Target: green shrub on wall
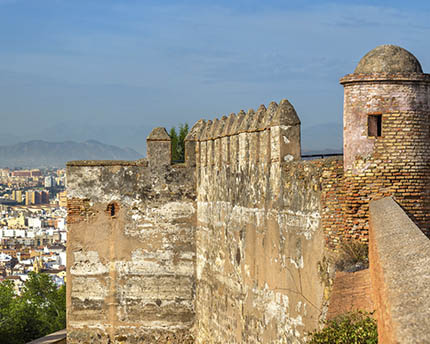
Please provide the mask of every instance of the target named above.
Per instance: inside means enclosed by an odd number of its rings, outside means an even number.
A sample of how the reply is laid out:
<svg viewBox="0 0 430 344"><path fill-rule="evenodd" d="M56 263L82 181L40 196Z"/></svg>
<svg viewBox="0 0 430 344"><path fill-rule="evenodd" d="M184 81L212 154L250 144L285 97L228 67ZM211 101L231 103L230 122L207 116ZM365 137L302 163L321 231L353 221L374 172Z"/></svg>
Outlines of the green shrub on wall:
<svg viewBox="0 0 430 344"><path fill-rule="evenodd" d="M378 343L377 325L376 322L369 313L359 311L359 312L348 313L337 317L326 323L326 326L321 330L310 333L310 339L307 343L314 344L373 344Z"/></svg>

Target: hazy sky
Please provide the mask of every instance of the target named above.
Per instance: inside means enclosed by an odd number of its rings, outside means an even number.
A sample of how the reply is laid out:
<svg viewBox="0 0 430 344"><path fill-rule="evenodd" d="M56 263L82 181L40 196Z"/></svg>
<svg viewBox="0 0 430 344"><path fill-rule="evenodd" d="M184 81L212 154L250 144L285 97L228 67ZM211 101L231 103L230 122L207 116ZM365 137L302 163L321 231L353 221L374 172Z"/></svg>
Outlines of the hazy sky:
<svg viewBox="0 0 430 344"><path fill-rule="evenodd" d="M168 127L186 122L191 125L200 118L212 118L286 98L294 105L302 121L302 128L339 126L342 121L343 88L338 82L340 77L353 71L360 58L368 51L381 44L396 44L408 49L419 59L425 72L430 72L430 1L339 1L271 0L261 1L245 0L221 1L41 0L0 0L0 40L1 144L26 139L95 139L122 146L131 146L141 151L151 127L162 125Z"/></svg>

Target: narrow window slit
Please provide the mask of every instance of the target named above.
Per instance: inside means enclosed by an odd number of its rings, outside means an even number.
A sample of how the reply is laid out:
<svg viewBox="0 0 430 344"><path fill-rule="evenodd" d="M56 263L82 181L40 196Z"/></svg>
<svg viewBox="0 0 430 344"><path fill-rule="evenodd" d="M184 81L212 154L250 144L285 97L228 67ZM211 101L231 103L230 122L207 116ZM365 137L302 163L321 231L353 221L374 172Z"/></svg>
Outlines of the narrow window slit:
<svg viewBox="0 0 430 344"><path fill-rule="evenodd" d="M382 134L382 115L380 114L375 114L371 115L368 115L368 136L371 137L380 137Z"/></svg>

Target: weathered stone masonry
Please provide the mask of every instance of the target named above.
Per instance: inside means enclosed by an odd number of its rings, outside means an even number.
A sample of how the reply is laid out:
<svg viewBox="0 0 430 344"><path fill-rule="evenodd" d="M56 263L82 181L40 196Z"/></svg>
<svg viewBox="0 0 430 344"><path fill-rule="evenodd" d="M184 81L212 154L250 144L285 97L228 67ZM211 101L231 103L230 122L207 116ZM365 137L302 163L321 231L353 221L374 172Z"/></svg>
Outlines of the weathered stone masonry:
<svg viewBox="0 0 430 344"><path fill-rule="evenodd" d="M173 166L152 167L145 162L103 162L72 162L68 166L69 214L68 221L70 225L69 241L67 250L68 258L67 297L68 343L117 343L126 341L130 343L169 343L173 341L180 343L192 342L190 331L194 318L194 302L195 284L194 271L195 249L195 191L193 175L185 166Z"/></svg>
<svg viewBox="0 0 430 344"><path fill-rule="evenodd" d="M302 341L306 331L316 327L322 309L323 287L318 280L317 265L323 254L323 240L319 230L320 216L318 179L312 164L290 179L285 178L284 164L297 171L292 161L300 158L300 122L289 101L284 100L278 105L272 102L266 110L262 105L257 112L241 113L203 124L200 128L200 139L198 143L197 168L198 211L197 244L196 342L201 343L290 343Z"/></svg>
<svg viewBox="0 0 430 344"><path fill-rule="evenodd" d="M329 175L322 173L332 168L337 172L340 160L300 161L300 122L291 104L285 100L278 105L272 102L267 109L262 105L256 113L252 111L210 121L199 121L187 136L187 160L184 164L172 165L165 163L170 157L164 129L156 128L148 138L148 145L152 145L147 161L133 162L70 162L68 168L70 243L68 249L69 258L68 309L68 338L71 343L122 341L223 343L302 342L306 333L316 327L325 307L324 291L327 287L320 281L318 266L324 255L324 243L321 225L322 203L336 204Z"/></svg>

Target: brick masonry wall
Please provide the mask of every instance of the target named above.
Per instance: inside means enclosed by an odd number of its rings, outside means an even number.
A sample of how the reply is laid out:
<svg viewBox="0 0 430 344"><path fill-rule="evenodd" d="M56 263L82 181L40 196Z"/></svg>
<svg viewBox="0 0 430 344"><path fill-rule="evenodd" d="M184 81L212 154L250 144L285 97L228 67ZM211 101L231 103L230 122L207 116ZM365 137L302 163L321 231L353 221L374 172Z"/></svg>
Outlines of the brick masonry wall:
<svg viewBox="0 0 430 344"><path fill-rule="evenodd" d="M396 76L386 76L384 80L373 80L369 76L363 80L359 76L351 75L341 80L345 87L344 119L345 195L345 224L347 236L367 241L368 233L369 202L373 199L378 199L388 196L393 196L422 230L428 235L430 227L430 194L428 190L430 179L430 90L428 76L424 74L415 78L403 76L401 80L391 80ZM382 136L374 138L367 136L367 114L382 114Z"/></svg>
<svg viewBox="0 0 430 344"><path fill-rule="evenodd" d="M68 343L194 343L191 331L195 316L194 302L195 286L195 228L196 214L194 172L184 166L163 166L159 168L150 168L143 162L84 162L70 162L67 167L69 237L67 251L67 327Z"/></svg>
<svg viewBox="0 0 430 344"><path fill-rule="evenodd" d="M281 123L278 128L267 127L263 130L243 131L234 121L238 119L233 116L232 127L237 129L227 131L226 135L206 135L217 121L209 122L200 129L202 133L197 144L196 158L197 168L197 237L196 343L303 343L307 332L315 328L324 309L324 285L319 278L318 263L323 260L324 252L323 232L321 228L321 197L322 163L295 161L287 156L295 154L278 143L292 144L295 148L300 136L294 136L295 131ZM273 102L267 110L261 107L257 114L263 118L270 117L281 109ZM256 115L251 110L247 115L239 114L242 122L254 122Z"/></svg>
<svg viewBox="0 0 430 344"><path fill-rule="evenodd" d="M343 161L343 157L332 158L313 160L311 163L317 167L320 174L321 202L321 227L324 231L324 239L327 247L334 250L342 240L349 239L350 235L345 227L345 198L346 200L344 180Z"/></svg>

